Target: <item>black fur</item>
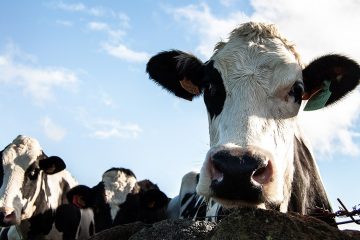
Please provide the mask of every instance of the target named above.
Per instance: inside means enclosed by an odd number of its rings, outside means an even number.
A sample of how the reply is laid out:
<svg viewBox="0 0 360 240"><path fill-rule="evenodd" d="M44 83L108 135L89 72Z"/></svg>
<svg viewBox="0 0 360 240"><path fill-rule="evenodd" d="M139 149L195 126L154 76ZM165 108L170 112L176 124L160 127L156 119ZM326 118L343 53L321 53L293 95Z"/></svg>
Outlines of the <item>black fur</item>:
<svg viewBox="0 0 360 240"><path fill-rule="evenodd" d="M66 204L59 206L56 211L55 225L58 230L63 233L63 239L74 240L75 240L77 236L76 235L77 230L80 223L81 217L80 209L71 204Z"/></svg>
<svg viewBox="0 0 360 240"><path fill-rule="evenodd" d="M223 108L226 97L226 93L222 78L218 70L214 68L213 63L214 65L213 61L210 61L206 64L205 69L205 76L203 80L203 86L205 87L204 92L204 101L211 119L212 119L221 113Z"/></svg>
<svg viewBox="0 0 360 240"><path fill-rule="evenodd" d="M75 195L80 196L86 203L85 207L93 208L95 221L95 232L98 232L116 225L129 223L137 221L141 221L147 223L153 223L162 220L166 218L165 210L169 200L165 194L161 191L159 189L157 185L148 180L140 181L138 185L140 189L139 192L130 193L128 194L125 202L119 206L119 210L113 222L111 216L111 209L108 203L107 204L104 197L105 191L103 182L101 182L92 188L82 185L73 188L67 193L67 197L70 203ZM113 168L113 170L119 170L119 168Z"/></svg>
<svg viewBox="0 0 360 240"><path fill-rule="evenodd" d="M147 64L146 70L150 77L152 79L159 84L172 93L179 97L183 98L187 100L192 100L195 95L188 92L180 85L180 81L185 79L189 80L200 89L202 88L201 83L203 76L204 64L198 59L194 56L190 54L177 50L168 51L162 52L152 57Z"/></svg>
<svg viewBox="0 0 360 240"><path fill-rule="evenodd" d="M360 66L356 62L351 59L347 57L336 54L332 54L330 55L326 55L315 60L310 63L302 72L305 90L308 93L312 93L319 89L321 89L324 81L331 81L330 90L332 94L331 95L325 106L329 105L340 99L353 89L359 84L360 76Z"/></svg>
<svg viewBox="0 0 360 240"><path fill-rule="evenodd" d="M104 174L111 171L119 171L124 172L127 176L136 178L135 174L129 169L125 168L118 168L114 167L112 168L111 168L105 171Z"/></svg>
<svg viewBox="0 0 360 240"><path fill-rule="evenodd" d="M307 215L311 215L312 213L317 207L322 208L331 212L332 210L319 174L316 167L315 161L312 156L309 150L302 140L295 137L294 160L294 165L295 169L292 187L290 202L288 207L288 211L296 212ZM334 219L321 219L333 225L335 223Z"/></svg>

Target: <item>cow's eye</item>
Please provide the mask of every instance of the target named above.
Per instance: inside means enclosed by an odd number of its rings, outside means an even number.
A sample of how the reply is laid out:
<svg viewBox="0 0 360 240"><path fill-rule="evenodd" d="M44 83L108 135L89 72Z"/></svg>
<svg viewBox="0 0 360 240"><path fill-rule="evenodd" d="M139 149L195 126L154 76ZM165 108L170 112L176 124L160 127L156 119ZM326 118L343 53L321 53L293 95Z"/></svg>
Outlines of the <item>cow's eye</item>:
<svg viewBox="0 0 360 240"><path fill-rule="evenodd" d="M290 96L294 97L294 102L299 103L300 105L302 98L302 96L304 92L304 86L302 82L298 81L296 82L295 82L291 89L289 93L289 97Z"/></svg>
<svg viewBox="0 0 360 240"><path fill-rule="evenodd" d="M39 174L40 170L37 168L35 168L31 170L28 172L28 178L31 180L36 180Z"/></svg>

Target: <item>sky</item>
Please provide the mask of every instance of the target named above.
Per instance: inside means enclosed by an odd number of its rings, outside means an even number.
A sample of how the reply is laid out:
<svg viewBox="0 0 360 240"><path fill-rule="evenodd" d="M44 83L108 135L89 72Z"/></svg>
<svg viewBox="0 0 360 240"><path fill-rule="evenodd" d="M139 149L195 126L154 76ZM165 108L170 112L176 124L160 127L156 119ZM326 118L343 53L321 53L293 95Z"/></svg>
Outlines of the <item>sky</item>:
<svg viewBox="0 0 360 240"><path fill-rule="evenodd" d="M170 197L174 197L179 191L182 176L189 171L199 171L209 147L207 115L203 101L200 97L191 102L179 99L168 93L149 80L145 68L148 59L162 50L177 49L192 53L205 61L211 56L214 45L221 40L226 40L230 31L240 24L249 21L258 21L276 24L283 35L295 44L305 63L326 53L340 53L360 62L360 32L358 28L360 21L360 2L356 0L301 0L252 0L176 1L154 0L124 1L109 0L101 1L14 1L0 1L0 148L4 148L19 134L30 136L37 139L47 155L57 155L64 159L70 172L82 184L93 186L101 180L102 173L112 167L123 167L132 169L139 181L146 178L156 183ZM337 198L341 199L349 209L360 204L360 193L358 189L360 162L360 87L355 92L332 108L302 114L300 120L312 146L326 190L334 210L338 210ZM352 223L344 228L360 229Z"/></svg>

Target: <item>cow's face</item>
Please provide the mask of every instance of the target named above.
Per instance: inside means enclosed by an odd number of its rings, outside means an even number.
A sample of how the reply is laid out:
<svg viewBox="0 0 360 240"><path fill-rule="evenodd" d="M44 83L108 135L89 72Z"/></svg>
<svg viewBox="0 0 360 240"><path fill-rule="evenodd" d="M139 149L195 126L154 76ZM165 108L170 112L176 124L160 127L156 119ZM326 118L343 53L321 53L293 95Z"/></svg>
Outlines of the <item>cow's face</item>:
<svg viewBox="0 0 360 240"><path fill-rule="evenodd" d="M357 86L360 75L359 66L353 61L338 55L329 55L318 59L303 69L293 45L281 36L273 25L247 23L234 30L230 36L229 41L217 44L214 55L205 64L192 55L179 51L162 52L150 59L147 68L150 77L177 96L189 100L203 93L204 101L208 111L210 142L210 147L201 170L197 191L201 195L213 198L226 207L233 207L244 205L262 207L287 205L290 195L293 174L294 136L297 128L296 119L302 99L313 103L312 108L319 108L332 103ZM331 92L330 98L324 98L322 93L326 93Z"/></svg>
<svg viewBox="0 0 360 240"><path fill-rule="evenodd" d="M92 188L84 185L79 185L71 189L67 194L68 201L80 208L85 208L92 207L98 215L103 215L102 217L106 216L108 222L113 222L119 209L119 206L125 202L127 197L130 192L138 191L137 180L135 174L131 170L124 168L111 168L104 173L102 177L102 181L97 185Z"/></svg>
<svg viewBox="0 0 360 240"><path fill-rule="evenodd" d="M1 180L0 197L0 226L6 226L18 224L24 219L30 218L35 212L39 212L39 208L44 207L37 204L46 202L45 196L39 196L45 191L43 182L47 174L53 174L62 170L66 167L64 163L59 157L47 157L42 151L38 142L34 139L23 136L19 136L1 152L1 167L0 176Z"/></svg>

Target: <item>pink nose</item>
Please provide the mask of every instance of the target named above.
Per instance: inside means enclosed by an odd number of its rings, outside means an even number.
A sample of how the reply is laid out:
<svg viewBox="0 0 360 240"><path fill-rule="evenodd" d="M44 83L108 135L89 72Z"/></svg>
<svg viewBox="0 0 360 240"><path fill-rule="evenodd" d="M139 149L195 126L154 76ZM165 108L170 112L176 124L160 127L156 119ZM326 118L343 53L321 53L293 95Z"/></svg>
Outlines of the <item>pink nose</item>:
<svg viewBox="0 0 360 240"><path fill-rule="evenodd" d="M4 226L4 227L8 226L13 225L17 222L16 221L15 209L6 207L0 207L0 226Z"/></svg>

